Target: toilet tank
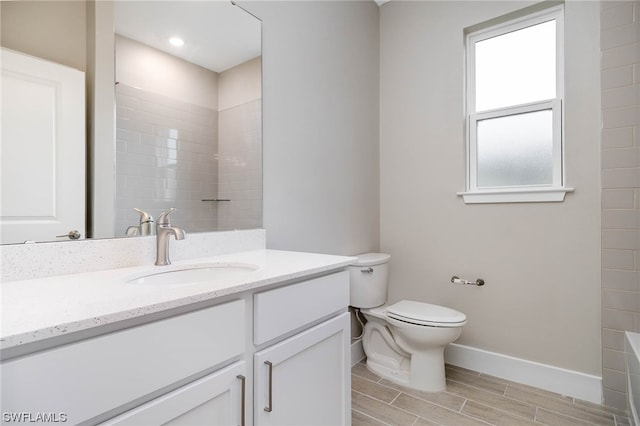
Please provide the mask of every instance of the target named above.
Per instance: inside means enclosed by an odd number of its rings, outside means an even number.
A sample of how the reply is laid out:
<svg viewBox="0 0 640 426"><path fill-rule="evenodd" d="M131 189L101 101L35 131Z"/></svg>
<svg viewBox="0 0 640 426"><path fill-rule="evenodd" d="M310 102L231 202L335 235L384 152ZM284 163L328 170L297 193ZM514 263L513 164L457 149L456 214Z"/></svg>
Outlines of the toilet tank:
<svg viewBox="0 0 640 426"><path fill-rule="evenodd" d="M348 267L350 274L350 305L359 308L370 308L382 305L387 301L388 269L388 263L391 255L379 253L369 253L356 256L358 260Z"/></svg>

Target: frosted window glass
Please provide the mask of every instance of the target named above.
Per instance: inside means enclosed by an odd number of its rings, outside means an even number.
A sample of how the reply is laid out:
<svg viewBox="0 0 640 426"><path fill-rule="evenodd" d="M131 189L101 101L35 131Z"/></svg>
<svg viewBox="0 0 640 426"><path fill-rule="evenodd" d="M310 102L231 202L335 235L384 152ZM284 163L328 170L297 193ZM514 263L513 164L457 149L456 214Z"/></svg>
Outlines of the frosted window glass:
<svg viewBox="0 0 640 426"><path fill-rule="evenodd" d="M553 178L553 120L552 109L532 112L477 121L477 187L492 187L526 185L543 185L552 184Z"/></svg>
<svg viewBox="0 0 640 426"><path fill-rule="evenodd" d="M556 98L556 21L552 20L475 43L476 112Z"/></svg>

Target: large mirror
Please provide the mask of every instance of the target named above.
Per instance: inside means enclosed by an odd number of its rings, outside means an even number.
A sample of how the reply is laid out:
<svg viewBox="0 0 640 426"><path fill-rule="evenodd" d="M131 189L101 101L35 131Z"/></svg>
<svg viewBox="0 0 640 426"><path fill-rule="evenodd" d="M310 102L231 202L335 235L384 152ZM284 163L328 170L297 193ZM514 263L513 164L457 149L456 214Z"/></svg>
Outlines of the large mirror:
<svg viewBox="0 0 640 426"><path fill-rule="evenodd" d="M261 22L238 6L226 1L123 1L114 2L70 1L18 1L1 3L3 59L6 49L86 72L87 89L86 98L86 188L82 207L88 214L81 236L105 238L141 235L139 209L156 218L164 210L175 206L172 222L190 232L260 228L262 224ZM58 223L56 206L46 219L27 204L17 209L17 200L34 198L18 189L9 203L2 199L2 243L61 240L75 225ZM95 106L105 85L96 84L105 65L96 60L105 49L95 22L105 10L112 27L113 69L115 82L109 90L113 106L105 113ZM34 236L31 224L9 238L6 225L13 222L25 222L20 215L54 223L58 226ZM2 156L8 158L10 138L5 137L5 129L10 127L3 118ZM33 164L33 155L14 154L14 158ZM60 159L52 169L65 169L70 163ZM11 107L3 97L2 114ZM68 192L66 186L53 188L52 192ZM12 177L3 175L2 182L10 182ZM27 139L13 145L27 146ZM43 175L41 181L52 180ZM77 24L82 16L87 20Z"/></svg>

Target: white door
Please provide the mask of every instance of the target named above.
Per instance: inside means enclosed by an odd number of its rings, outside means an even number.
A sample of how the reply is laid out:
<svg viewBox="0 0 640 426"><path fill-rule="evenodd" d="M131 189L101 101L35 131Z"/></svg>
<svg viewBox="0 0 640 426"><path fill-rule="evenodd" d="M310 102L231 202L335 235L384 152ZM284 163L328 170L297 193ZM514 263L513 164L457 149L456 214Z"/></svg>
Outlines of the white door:
<svg viewBox="0 0 640 426"><path fill-rule="evenodd" d="M244 360L234 364L178 389L106 422L101 425L133 425L137 426L152 425L193 426L218 425L245 425L245 400L246 370Z"/></svg>
<svg viewBox="0 0 640 426"><path fill-rule="evenodd" d="M254 417L257 425L293 425L297 426L324 425L336 426L350 424L350 351L349 347L350 333L350 320L349 313L345 313L255 354L254 359L255 390Z"/></svg>
<svg viewBox="0 0 640 426"><path fill-rule="evenodd" d="M56 240L56 236L68 234L72 230L77 230L84 238L85 230L85 78L83 72L59 64L5 49L1 49L0 114L0 243L20 243L26 241L47 241Z"/></svg>

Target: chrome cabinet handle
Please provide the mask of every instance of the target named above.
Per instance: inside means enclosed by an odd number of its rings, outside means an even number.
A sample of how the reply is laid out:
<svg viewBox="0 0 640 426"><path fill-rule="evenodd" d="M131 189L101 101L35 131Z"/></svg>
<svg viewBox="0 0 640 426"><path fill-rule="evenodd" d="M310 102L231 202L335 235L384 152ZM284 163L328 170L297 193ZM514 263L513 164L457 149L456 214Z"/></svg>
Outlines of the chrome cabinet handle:
<svg viewBox="0 0 640 426"><path fill-rule="evenodd" d="M61 235L57 235L56 238L60 238L67 237L70 239L75 240L80 238L81 234L78 230L72 230L65 234Z"/></svg>
<svg viewBox="0 0 640 426"><path fill-rule="evenodd" d="M246 403L245 397L246 383L246 379L244 375L237 375L236 377L241 380L241 395L242 393L241 400L241 421L240 426L245 426L245 401Z"/></svg>
<svg viewBox="0 0 640 426"><path fill-rule="evenodd" d="M363 273L365 273L372 274L373 272L373 268L371 267L367 267L369 268L361 269L362 274Z"/></svg>
<svg viewBox="0 0 640 426"><path fill-rule="evenodd" d="M273 366L272 362L268 361L263 362L268 366L268 406L264 408L264 411L268 412L272 412L272 380Z"/></svg>

